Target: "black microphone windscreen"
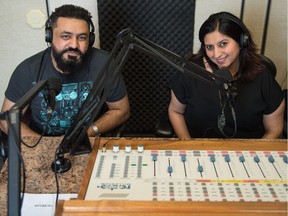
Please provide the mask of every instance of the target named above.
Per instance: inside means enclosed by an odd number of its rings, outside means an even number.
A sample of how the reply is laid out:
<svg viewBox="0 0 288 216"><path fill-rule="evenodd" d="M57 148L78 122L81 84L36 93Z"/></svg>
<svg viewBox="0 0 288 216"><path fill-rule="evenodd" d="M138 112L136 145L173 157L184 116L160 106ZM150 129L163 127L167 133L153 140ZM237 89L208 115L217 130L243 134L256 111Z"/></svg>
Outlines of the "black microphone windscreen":
<svg viewBox="0 0 288 216"><path fill-rule="evenodd" d="M52 77L48 79L48 86L49 90L54 90L57 96L61 91L62 89L62 84L59 78L53 77Z"/></svg>
<svg viewBox="0 0 288 216"><path fill-rule="evenodd" d="M233 80L233 78L229 70L227 69L220 69L214 72L214 73L220 77L224 79L228 82ZM221 85L225 83L225 82L221 80L215 79L215 83L218 85Z"/></svg>

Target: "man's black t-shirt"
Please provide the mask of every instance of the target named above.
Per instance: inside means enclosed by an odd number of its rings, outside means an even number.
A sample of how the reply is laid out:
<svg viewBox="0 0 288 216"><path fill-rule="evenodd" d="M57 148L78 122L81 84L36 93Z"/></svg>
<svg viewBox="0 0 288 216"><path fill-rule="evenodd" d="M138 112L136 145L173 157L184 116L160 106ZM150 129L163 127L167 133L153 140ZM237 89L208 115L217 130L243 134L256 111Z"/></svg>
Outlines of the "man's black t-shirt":
<svg viewBox="0 0 288 216"><path fill-rule="evenodd" d="M23 61L15 70L12 75L5 93L6 98L7 98L13 102L16 102L40 80L48 80L52 77L56 77L60 79L62 83L62 91L56 97L56 105L46 131L45 135L62 135L71 125L75 116L78 112L90 91L95 81L96 86L101 84L99 80L104 75L100 74L110 54L105 51L94 48L90 48L86 61L79 70L72 74L63 74L58 72L54 67L51 60L51 48L47 48L47 49ZM31 102L30 107L31 112L30 127L41 134L47 123L47 105L45 97L45 91L41 91ZM122 99L126 94L126 88L121 74L117 74L108 95L105 101L113 102ZM105 81L109 81L110 77Z"/></svg>

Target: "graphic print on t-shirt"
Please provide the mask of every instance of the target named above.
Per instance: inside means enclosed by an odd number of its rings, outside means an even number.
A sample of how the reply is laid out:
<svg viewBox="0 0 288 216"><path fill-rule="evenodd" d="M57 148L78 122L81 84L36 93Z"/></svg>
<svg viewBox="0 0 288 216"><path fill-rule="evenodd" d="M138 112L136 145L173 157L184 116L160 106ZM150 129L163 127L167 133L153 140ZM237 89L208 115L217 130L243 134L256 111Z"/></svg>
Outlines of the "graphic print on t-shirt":
<svg viewBox="0 0 288 216"><path fill-rule="evenodd" d="M86 99L92 86L93 82L89 81L90 82L82 82L76 83L62 84L62 91L55 97L56 103L55 109L53 111L52 116L47 129L46 130L46 134L55 135L59 134L63 134L72 124L75 116L77 114L83 103ZM42 120L42 126L45 127L47 120L47 104L43 94L42 96L43 98L41 105L40 115Z"/></svg>

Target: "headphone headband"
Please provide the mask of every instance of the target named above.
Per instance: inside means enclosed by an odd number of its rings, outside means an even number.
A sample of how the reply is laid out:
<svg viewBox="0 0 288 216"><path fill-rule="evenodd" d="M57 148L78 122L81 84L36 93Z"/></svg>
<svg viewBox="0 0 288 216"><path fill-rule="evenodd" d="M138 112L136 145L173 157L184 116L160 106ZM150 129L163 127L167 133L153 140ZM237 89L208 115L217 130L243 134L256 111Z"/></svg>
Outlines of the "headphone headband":
<svg viewBox="0 0 288 216"><path fill-rule="evenodd" d="M53 18L53 12L48 18L45 23L45 40L47 43L51 43L53 39L53 30L51 26L49 26L49 21L50 23L52 16ZM95 41L95 32L94 34L95 30L94 25L91 19L89 19L85 21L89 22L88 23L90 28L89 39L89 46L92 47Z"/></svg>
<svg viewBox="0 0 288 216"><path fill-rule="evenodd" d="M225 14L219 14L212 18L216 18L215 17L219 19L226 19L233 22L239 26L242 30L243 33L240 35L240 39L239 43L242 48L245 48L249 46L250 34L247 28L240 19L239 21L238 18L231 16L233 15Z"/></svg>

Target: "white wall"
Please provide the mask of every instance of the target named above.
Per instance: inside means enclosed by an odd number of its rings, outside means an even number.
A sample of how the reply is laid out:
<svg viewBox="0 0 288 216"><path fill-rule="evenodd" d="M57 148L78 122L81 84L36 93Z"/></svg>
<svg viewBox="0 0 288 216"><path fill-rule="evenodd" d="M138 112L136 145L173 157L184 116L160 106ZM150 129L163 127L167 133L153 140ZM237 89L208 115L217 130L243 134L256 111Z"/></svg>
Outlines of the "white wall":
<svg viewBox="0 0 288 216"><path fill-rule="evenodd" d="M48 47L44 40L44 27L40 28L33 28L26 22L26 14L33 9L39 10L46 15L46 8L45 1L33 0L1 0L0 3L0 90L0 103L1 107L4 97L4 93L11 75L17 65L26 58ZM287 0L277 0L272 2L266 48L265 54L274 61L278 68L277 80L283 87L287 88ZM241 0L197 0L196 5L194 47L195 52L199 48L198 35L199 28L203 21L212 13L219 11L226 10L238 15L240 14ZM267 1L263 0L259 1L251 0L246 0L244 17L244 21L252 32L255 39L260 48L262 36L264 18L266 10L266 5ZM88 9L92 13L96 13L97 0L50 0L49 3L53 11L53 8L63 3L69 3L81 5ZM97 16L93 15L93 20L95 25L96 31L98 31ZM99 46L97 41L94 46Z"/></svg>

